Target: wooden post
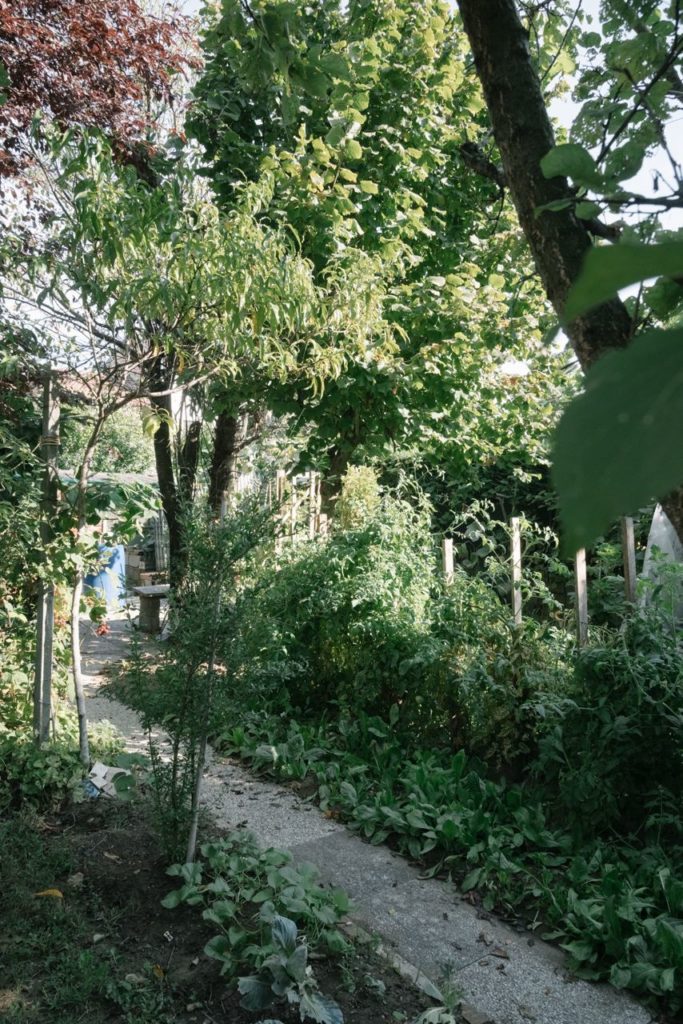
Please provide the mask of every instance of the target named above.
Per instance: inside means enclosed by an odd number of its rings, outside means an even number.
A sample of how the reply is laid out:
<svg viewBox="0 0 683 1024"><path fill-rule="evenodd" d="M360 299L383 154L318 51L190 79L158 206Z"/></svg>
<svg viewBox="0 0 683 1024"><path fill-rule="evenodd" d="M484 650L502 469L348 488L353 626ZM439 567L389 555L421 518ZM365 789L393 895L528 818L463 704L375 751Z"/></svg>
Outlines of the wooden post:
<svg viewBox="0 0 683 1024"><path fill-rule="evenodd" d="M284 503L286 487L286 472L280 468L276 473L275 492L277 527L276 539L275 543L276 547L276 552L281 552L282 548L282 542L286 519L286 512Z"/></svg>
<svg viewBox="0 0 683 1024"><path fill-rule="evenodd" d="M284 500L285 494L286 474L284 470L280 469L276 471L276 500L278 504L282 503Z"/></svg>
<svg viewBox="0 0 683 1024"><path fill-rule="evenodd" d="M452 582L454 574L454 561L453 538L444 537L442 543L442 563L445 580L448 583Z"/></svg>
<svg viewBox="0 0 683 1024"><path fill-rule="evenodd" d="M329 527L328 516L324 513L320 513L318 517L319 523L319 535L323 537L328 537Z"/></svg>
<svg viewBox="0 0 683 1024"><path fill-rule="evenodd" d="M635 605L637 581L634 530L634 522L632 517L623 517L621 522L625 593L626 601Z"/></svg>
<svg viewBox="0 0 683 1024"><path fill-rule="evenodd" d="M316 535L317 517L317 480L318 474L313 471L309 471L309 528L308 532L310 541L314 539Z"/></svg>
<svg viewBox="0 0 683 1024"><path fill-rule="evenodd" d="M321 474L317 472L316 477L315 513L315 524L316 534L320 533L321 529L321 509L322 505L321 490Z"/></svg>
<svg viewBox="0 0 683 1024"><path fill-rule="evenodd" d="M290 540L293 545L296 540L296 534L299 499L298 493L293 479L291 484L290 507Z"/></svg>
<svg viewBox="0 0 683 1024"><path fill-rule="evenodd" d="M586 555L585 549L581 548L575 554L575 597L577 642L579 647L584 647L588 639L588 617L587 594Z"/></svg>
<svg viewBox="0 0 683 1024"><path fill-rule="evenodd" d="M511 566L512 588L511 595L514 627L522 626L522 593L521 589L522 577L521 534L519 517L512 517L511 522Z"/></svg>
<svg viewBox="0 0 683 1024"><path fill-rule="evenodd" d="M52 684L55 587L52 581L42 580L40 584L37 613L36 648L34 687L33 729L35 742L40 745L48 740L52 713ZM49 369L44 376L41 452L44 467L42 491L40 533L43 544L48 544L52 537L52 523L57 492L57 462L58 458L60 407L54 391L54 380Z"/></svg>

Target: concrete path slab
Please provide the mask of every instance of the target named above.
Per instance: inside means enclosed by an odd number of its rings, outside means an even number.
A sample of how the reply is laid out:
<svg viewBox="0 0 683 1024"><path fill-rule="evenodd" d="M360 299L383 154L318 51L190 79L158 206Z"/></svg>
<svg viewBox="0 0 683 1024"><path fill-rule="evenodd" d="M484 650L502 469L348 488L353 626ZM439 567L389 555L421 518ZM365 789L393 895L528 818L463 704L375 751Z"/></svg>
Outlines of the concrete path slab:
<svg viewBox="0 0 683 1024"><path fill-rule="evenodd" d="M565 970L563 952L525 932L518 932L488 915L481 916L448 881L420 878L420 871L384 847L376 847L364 842L288 788L256 778L239 763L212 755L206 778L203 803L218 825L226 828L245 827L254 833L260 844L290 850L295 859L316 864L324 882L345 888L354 902L353 921L380 938L384 946L439 986L445 975L462 991L464 1000L479 1012L478 1021L494 1024L653 1024L654 1017L631 997L607 985L598 985L572 979ZM90 720L109 719L127 736L131 749L144 749L145 737L134 711L97 694L99 686L107 680L100 674L107 662L123 657L128 646L125 625L117 626L109 637L88 636L85 645Z"/></svg>
<svg viewBox="0 0 683 1024"><path fill-rule="evenodd" d="M378 892L394 888L413 879L415 870L399 855L392 852L385 846L375 846L363 843L363 858L358 857L358 838L350 833L344 826L337 825L333 834L320 839L294 843L291 848L298 861L308 861L317 865L323 881L355 893L356 902L364 902Z"/></svg>

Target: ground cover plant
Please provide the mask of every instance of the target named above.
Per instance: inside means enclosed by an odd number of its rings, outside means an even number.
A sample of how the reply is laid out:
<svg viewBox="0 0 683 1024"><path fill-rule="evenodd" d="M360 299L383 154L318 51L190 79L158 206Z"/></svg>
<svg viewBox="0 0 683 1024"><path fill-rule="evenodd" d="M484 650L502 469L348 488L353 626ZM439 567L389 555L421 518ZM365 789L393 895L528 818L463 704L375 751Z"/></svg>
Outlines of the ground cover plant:
<svg viewBox="0 0 683 1024"><path fill-rule="evenodd" d="M252 1010L265 1010L275 1003L297 1006L300 1020L313 1019L325 1024L342 1024L343 1016L335 1001L322 994L312 968L308 964L309 954L324 950L333 953L352 953L352 947L337 925L349 911L349 898L342 889L325 890L317 881L317 870L311 865L294 866L290 855L275 849L261 851L249 834L235 833L224 839L204 844L201 849L201 860L192 864L176 864L167 872L182 879L183 887L168 894L163 903L167 908L184 904L204 906L202 918L220 930L205 946L206 954L221 963L221 973L230 981L237 981L243 1007ZM297 941L299 928L305 932Z"/></svg>
<svg viewBox="0 0 683 1024"><path fill-rule="evenodd" d="M167 908L162 904L173 884L157 837L149 830L147 806L138 802L91 801L60 813L39 817L26 813L3 818L0 828L3 857L0 866L0 911L4 923L0 940L0 1018L19 1024L32 1024L48 1020L57 1024L71 1024L76 1018L90 1024L198 1024L206 1019L228 1019L239 1024L254 1024L265 1015L240 1007L243 996L220 975L220 961L202 955L205 946L215 940L216 923L204 920L194 907ZM316 958L314 969L322 990L341 1007L347 1024L369 1024L373 1021L413 1020L429 1002L378 959L370 948L359 948L354 956ZM280 1008L283 1022L292 1019Z"/></svg>
<svg viewBox="0 0 683 1024"><path fill-rule="evenodd" d="M271 772L282 778L310 781L321 806L372 843L388 842L433 873L449 872L464 893L474 892L485 909L499 911L558 941L569 954L572 967L581 978L606 978L619 987L630 988L645 996L657 996L674 1011L680 1006L681 992L678 980L683 952L681 917L683 913L683 847L677 801L672 790L653 791L637 835L594 834L584 820L580 837L559 822L555 790L550 786L502 782L492 778L481 763L470 762L463 751L456 755L417 749L406 757L406 737L397 732L394 723L362 715L318 726L295 723L276 715L264 723L261 716L252 716L223 736L223 749L249 760L257 771ZM585 780L572 780L576 791ZM581 816L574 803L574 820Z"/></svg>

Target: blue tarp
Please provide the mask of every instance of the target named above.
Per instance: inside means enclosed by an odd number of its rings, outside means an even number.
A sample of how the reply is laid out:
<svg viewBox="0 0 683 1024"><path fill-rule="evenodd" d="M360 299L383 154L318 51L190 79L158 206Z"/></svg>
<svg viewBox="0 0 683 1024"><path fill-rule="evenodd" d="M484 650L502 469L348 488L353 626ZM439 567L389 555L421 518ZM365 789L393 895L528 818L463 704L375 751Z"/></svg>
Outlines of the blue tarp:
<svg viewBox="0 0 683 1024"><path fill-rule="evenodd" d="M122 544L114 547L99 545L100 556L104 564L97 574L90 574L85 577L84 584L84 590L96 593L106 601L108 611L115 610L119 605L121 600L125 595L125 549Z"/></svg>

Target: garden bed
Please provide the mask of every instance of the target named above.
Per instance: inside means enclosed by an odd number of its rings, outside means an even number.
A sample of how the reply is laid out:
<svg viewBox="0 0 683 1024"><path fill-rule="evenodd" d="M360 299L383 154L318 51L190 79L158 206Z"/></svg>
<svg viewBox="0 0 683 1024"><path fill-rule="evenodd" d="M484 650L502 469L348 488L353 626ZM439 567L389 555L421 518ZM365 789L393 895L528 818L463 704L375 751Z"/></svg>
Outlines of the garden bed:
<svg viewBox="0 0 683 1024"><path fill-rule="evenodd" d="M164 908L160 901L174 887L142 807L104 802L78 805L50 819L16 819L0 822L3 852L0 910L4 925L0 943L0 1018L25 1023L50 1020L51 1024L100 1024L117 1021L129 1024L208 1024L220 1021L236 1024L252 1024L265 1015L241 1009L238 994L225 985L218 963L204 956L203 947L216 931L193 907ZM323 991L340 1003L347 1024L413 1021L426 1006L426 999L369 949L361 947L341 958L315 960L315 972ZM293 1020L285 1008L274 1007L265 1016Z"/></svg>

